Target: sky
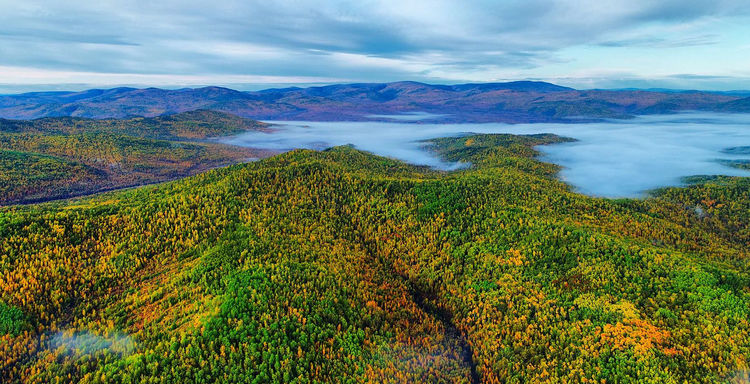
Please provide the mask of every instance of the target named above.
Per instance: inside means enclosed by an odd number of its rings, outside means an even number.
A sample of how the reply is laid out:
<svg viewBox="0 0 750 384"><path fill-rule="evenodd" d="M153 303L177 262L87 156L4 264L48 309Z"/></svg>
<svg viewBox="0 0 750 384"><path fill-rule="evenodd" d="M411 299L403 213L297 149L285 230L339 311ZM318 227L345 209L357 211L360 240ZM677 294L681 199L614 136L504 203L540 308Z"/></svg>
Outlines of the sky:
<svg viewBox="0 0 750 384"><path fill-rule="evenodd" d="M382 82L408 80L437 83L492 82L520 80L540 80L577 88L659 88L725 90L750 89L750 0L350 0L252 0L78 1L0 0L0 94L45 90L74 90L120 86L175 88L189 86L220 85L242 90L355 82Z"/></svg>

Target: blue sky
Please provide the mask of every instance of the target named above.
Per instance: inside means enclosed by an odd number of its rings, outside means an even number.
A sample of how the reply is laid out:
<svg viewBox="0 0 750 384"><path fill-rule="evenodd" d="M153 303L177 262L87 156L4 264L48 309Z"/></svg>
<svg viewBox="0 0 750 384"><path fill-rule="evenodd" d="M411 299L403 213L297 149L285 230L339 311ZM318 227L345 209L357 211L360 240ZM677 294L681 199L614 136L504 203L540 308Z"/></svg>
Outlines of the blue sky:
<svg viewBox="0 0 750 384"><path fill-rule="evenodd" d="M750 3L746 0L557 0L462 0L403 0L313 1L303 0L187 1L70 1L0 0L0 93L129 85L168 87L223 85L241 90L293 85L410 80L438 83L481 82L534 79L580 88L666 87L670 88L723 90L750 89Z"/></svg>

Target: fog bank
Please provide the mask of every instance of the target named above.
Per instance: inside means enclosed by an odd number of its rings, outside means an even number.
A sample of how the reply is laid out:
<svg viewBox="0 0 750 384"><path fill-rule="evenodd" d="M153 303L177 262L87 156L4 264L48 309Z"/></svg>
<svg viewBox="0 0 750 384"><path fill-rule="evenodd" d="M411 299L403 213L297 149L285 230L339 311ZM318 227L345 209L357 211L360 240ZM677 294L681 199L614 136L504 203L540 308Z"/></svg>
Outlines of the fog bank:
<svg viewBox="0 0 750 384"><path fill-rule="evenodd" d="M460 165L442 161L423 148L422 140L475 133L506 133L519 134L550 133L577 139L577 142L541 146L537 148L542 154L541 160L559 164L564 168L558 176L584 194L607 197L636 197L651 189L666 186L680 185L682 177L696 175L714 175L750 176L750 172L727 166L727 160L750 160L750 155L740 150L727 150L731 148L750 146L750 115L732 114L683 113L672 115L645 116L630 120L619 120L600 123L568 124L421 124L390 122L272 122L280 125L273 133L249 132L223 140L234 145L281 150L290 150L296 148L323 149L333 146L351 144L359 149L421 165L426 165L442 169L454 169Z"/></svg>
<svg viewBox="0 0 750 384"><path fill-rule="evenodd" d="M68 354L79 355L93 354L102 351L107 351L111 353L122 355L128 355L135 350L135 343L131 337L123 333L115 332L110 334L102 335L86 332L61 331L52 336L49 342L49 348L53 350L62 350Z"/></svg>

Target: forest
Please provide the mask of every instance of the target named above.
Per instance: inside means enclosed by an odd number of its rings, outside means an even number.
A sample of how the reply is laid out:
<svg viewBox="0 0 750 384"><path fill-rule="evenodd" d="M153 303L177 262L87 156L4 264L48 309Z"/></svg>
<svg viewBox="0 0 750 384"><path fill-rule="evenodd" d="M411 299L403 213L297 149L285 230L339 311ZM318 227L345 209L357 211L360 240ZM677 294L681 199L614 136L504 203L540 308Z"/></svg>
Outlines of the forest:
<svg viewBox="0 0 750 384"><path fill-rule="evenodd" d="M583 196L555 178L559 167L538 161L534 147L568 140L547 135L475 135L434 140L424 144L445 160L470 162L467 168L446 173L380 157L345 146L322 151L297 150L256 161L210 170L181 180L67 200L0 207L0 377L7 383L358 383L362 382L525 383L747 383L750 354L750 179L732 177L694 177L686 187L659 189L646 199L606 199ZM33 170L20 175L2 173L4 179L33 180L35 173L75 175L74 182L87 183L105 176L83 159L63 155L80 140L91 140L85 146L127 164L129 157L108 148L131 138L65 134L28 138L36 132L4 133L0 163ZM139 138L136 147L148 154L153 145L177 145L157 138Z"/></svg>
<svg viewBox="0 0 750 384"><path fill-rule="evenodd" d="M96 120L64 117L39 119L30 121L0 120L0 204L30 203L89 194L97 192L165 181L196 174L209 169L268 156L272 152L225 145L209 139L251 130L268 130L267 124L214 111L194 111L179 114L148 118Z"/></svg>

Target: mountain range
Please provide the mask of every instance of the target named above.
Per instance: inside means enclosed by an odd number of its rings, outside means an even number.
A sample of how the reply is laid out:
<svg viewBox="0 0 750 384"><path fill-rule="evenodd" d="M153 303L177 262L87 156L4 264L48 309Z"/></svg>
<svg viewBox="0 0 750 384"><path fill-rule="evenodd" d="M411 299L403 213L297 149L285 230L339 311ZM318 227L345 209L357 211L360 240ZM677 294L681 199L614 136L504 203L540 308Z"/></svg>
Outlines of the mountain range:
<svg viewBox="0 0 750 384"><path fill-rule="evenodd" d="M79 92L38 92L0 96L0 117L8 119L29 119L66 116L94 118L122 118L138 116L149 117L202 109L228 112L242 117L267 120L351 121L388 120L384 115L414 112L424 112L443 115L432 117L443 122L500 122L513 123L536 122L563 122L612 118L627 118L637 115L695 111L750 112L750 98L743 95L700 91L626 90L578 90L544 82L520 81L514 82L447 85L436 85L405 81L407 82L346 84L304 88L297 87L246 92L220 87L186 88L173 90L154 88L137 89L131 88L95 89Z"/></svg>

